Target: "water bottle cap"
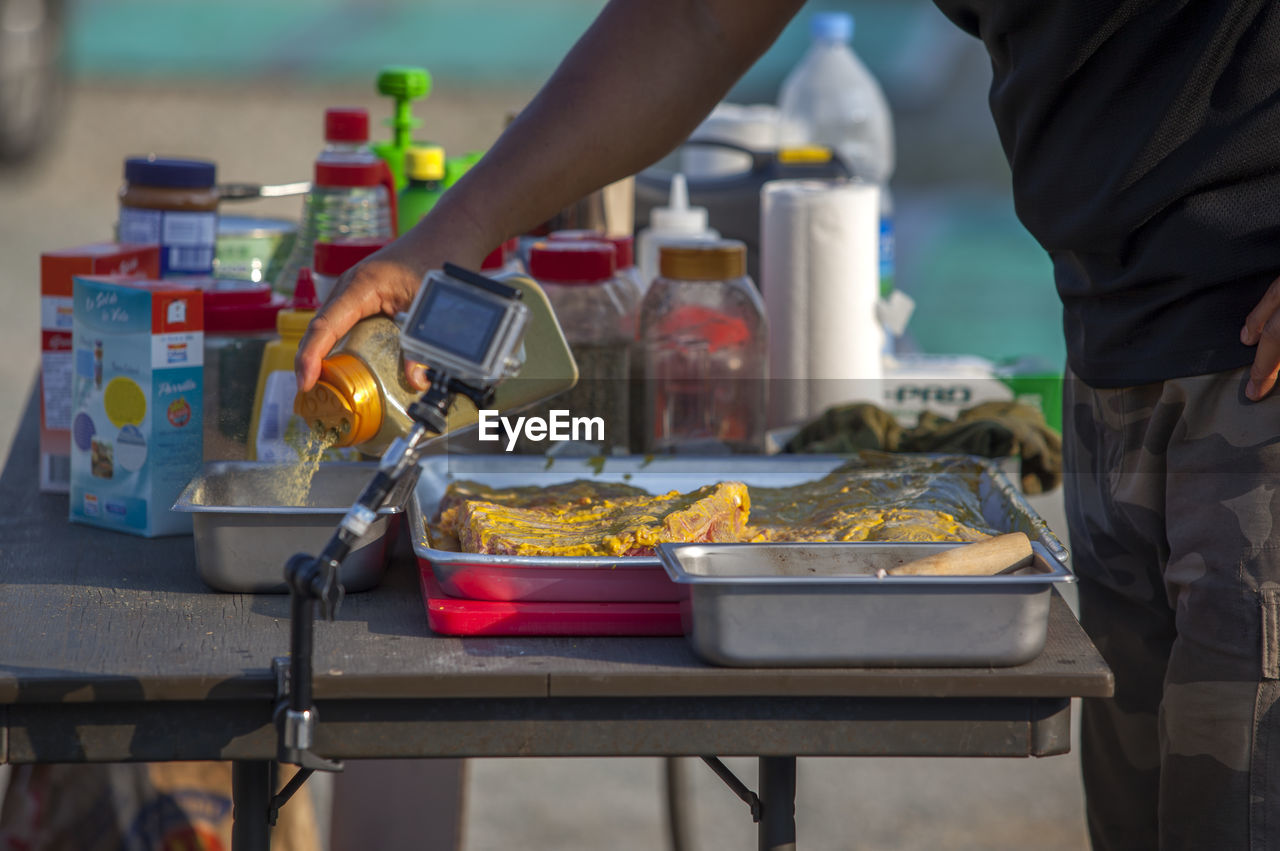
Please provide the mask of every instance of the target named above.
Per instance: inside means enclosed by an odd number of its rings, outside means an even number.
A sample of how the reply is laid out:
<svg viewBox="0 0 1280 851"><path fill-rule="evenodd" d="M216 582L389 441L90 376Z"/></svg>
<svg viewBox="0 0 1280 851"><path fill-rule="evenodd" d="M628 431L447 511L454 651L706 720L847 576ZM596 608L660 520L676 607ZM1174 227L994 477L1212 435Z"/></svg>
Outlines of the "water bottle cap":
<svg viewBox="0 0 1280 851"><path fill-rule="evenodd" d="M413 146L406 153L406 174L410 179L419 180L443 180L445 175L445 153L443 148L439 146Z"/></svg>
<svg viewBox="0 0 1280 851"><path fill-rule="evenodd" d="M326 108L324 128L326 141L333 142L366 143L369 137L369 118L366 108Z"/></svg>
<svg viewBox="0 0 1280 851"><path fill-rule="evenodd" d="M698 233L706 231L708 226L708 215L705 207L688 205L687 185L685 175L678 173L672 176L668 207L654 207L650 213L650 224L653 229L665 231L677 231L685 233Z"/></svg>
<svg viewBox="0 0 1280 851"><path fill-rule="evenodd" d="M315 273L329 277L337 277L380 249L387 243L383 240L351 240L337 243L317 242L314 247L314 257L313 264Z"/></svg>
<svg viewBox="0 0 1280 851"><path fill-rule="evenodd" d="M810 22L810 35L813 40L839 41L847 43L852 41L855 27L854 19L851 14L844 12L820 12L813 15Z"/></svg>
<svg viewBox="0 0 1280 851"><path fill-rule="evenodd" d="M530 250L529 272L537 281L568 285L600 283L613 277L615 270L615 252L612 244L605 242L577 241L548 241L535 243Z"/></svg>

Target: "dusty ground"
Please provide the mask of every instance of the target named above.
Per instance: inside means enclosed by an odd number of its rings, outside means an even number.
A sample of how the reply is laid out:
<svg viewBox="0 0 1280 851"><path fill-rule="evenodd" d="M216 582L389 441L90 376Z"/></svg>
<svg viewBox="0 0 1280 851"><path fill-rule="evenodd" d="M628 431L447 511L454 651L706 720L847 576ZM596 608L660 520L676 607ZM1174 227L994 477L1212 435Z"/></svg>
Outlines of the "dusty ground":
<svg viewBox="0 0 1280 851"><path fill-rule="evenodd" d="M359 90L336 91L269 89L248 85L236 90L85 87L73 91L63 129L46 158L28 171L0 173L0 288L5 297L0 322L0 445L7 449L35 375L38 347L38 252L110 238L123 156L148 152L212 157L225 180L280 182L306 179L319 134L324 105L365 104L380 118L385 109L375 96ZM800 761L798 818L801 847L816 849L1077 849L1085 846L1075 756L1037 760L995 761L964 760L810 759ZM665 845L661 814L660 760L475 760L470 766L465 817L466 851L509 849L654 849ZM453 150L487 145L497 133L507 112L523 104L530 92L435 94L420 111L432 135ZM752 848L754 831L747 809L704 766L691 764L696 848L702 850ZM301 203L293 199L243 208L245 213L296 216ZM728 761L753 786L755 768L750 760ZM428 824L398 847L418 847L431 830Z"/></svg>

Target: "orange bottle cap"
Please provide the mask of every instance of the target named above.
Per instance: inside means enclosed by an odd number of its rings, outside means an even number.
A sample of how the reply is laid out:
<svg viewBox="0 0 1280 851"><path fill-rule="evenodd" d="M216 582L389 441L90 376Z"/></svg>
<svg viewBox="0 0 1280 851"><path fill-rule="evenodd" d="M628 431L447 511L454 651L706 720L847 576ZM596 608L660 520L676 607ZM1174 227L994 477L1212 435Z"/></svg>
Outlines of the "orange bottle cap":
<svg viewBox="0 0 1280 851"><path fill-rule="evenodd" d="M327 358L322 362L319 380L311 390L298 394L295 400L295 412L305 420L311 428L335 438L334 445L338 447L360 445L372 439L382 427L384 412L376 381L364 363L350 354L340 353Z"/></svg>

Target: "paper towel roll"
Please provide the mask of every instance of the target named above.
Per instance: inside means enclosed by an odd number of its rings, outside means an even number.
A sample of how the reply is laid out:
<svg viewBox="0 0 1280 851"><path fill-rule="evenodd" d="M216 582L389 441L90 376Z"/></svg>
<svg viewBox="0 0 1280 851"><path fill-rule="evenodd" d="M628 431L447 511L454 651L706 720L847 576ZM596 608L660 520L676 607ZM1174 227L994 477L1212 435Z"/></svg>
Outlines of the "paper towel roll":
<svg viewBox="0 0 1280 851"><path fill-rule="evenodd" d="M761 253L761 283L770 329L770 428L804 421L832 405L855 401L879 402L884 333L875 313L879 294L879 190L875 185L856 182L801 181L774 181L762 188Z"/></svg>

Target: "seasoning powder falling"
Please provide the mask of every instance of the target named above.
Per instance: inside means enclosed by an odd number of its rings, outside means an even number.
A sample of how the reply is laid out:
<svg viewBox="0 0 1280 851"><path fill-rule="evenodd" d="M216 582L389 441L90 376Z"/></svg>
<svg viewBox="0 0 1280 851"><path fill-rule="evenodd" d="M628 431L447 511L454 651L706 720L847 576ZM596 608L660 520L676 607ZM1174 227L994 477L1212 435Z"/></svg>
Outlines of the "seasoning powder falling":
<svg viewBox="0 0 1280 851"><path fill-rule="evenodd" d="M332 448L336 440L336 435L329 432L309 431L294 444L300 459L295 463L281 466L273 486L279 504L285 506L308 506L312 481L317 472L326 452Z"/></svg>

